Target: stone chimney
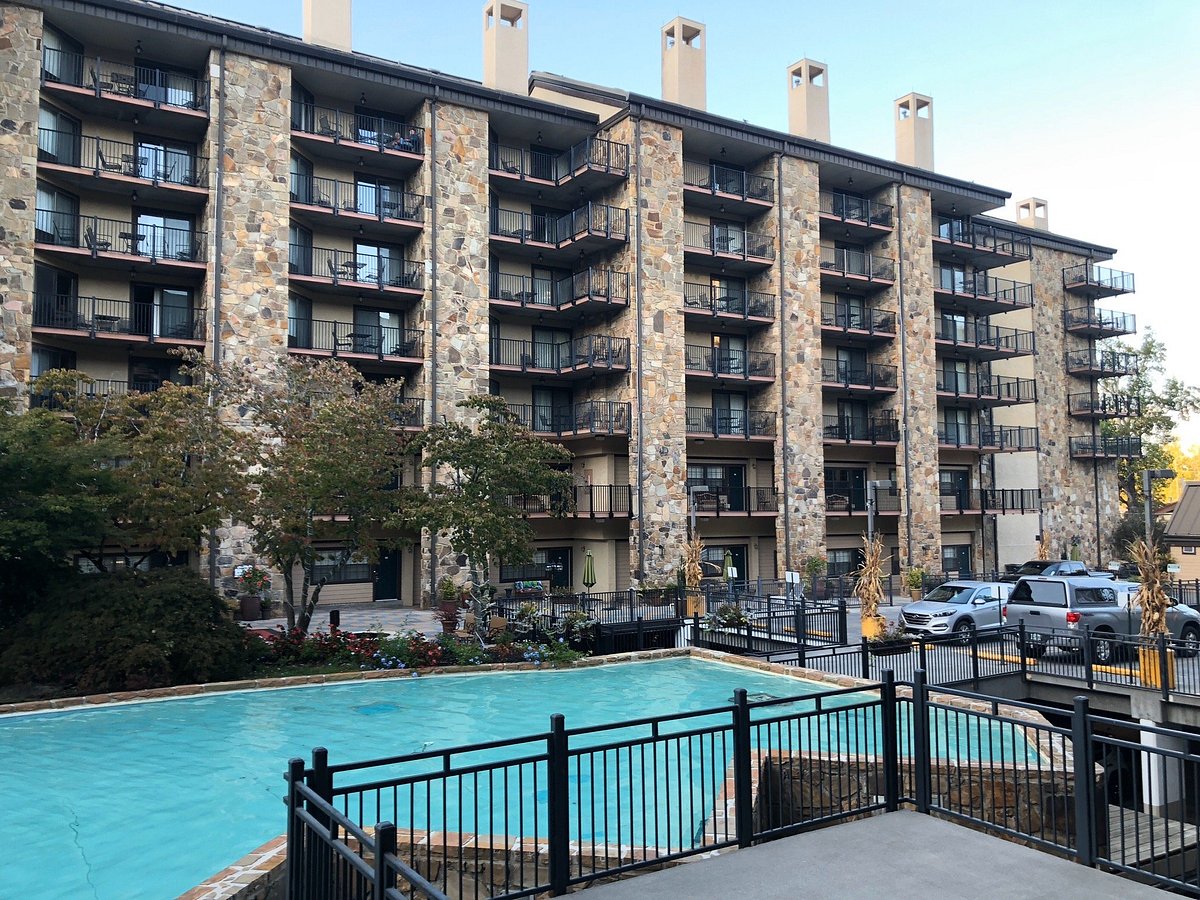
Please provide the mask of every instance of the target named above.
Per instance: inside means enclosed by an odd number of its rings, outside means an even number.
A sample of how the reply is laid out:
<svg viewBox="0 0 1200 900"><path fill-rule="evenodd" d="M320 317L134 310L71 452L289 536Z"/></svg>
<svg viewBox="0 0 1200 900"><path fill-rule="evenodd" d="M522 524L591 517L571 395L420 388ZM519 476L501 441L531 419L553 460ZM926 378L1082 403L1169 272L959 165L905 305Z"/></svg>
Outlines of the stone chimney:
<svg viewBox="0 0 1200 900"><path fill-rule="evenodd" d="M303 38L305 42L343 51L351 51L351 0L303 0Z"/></svg>
<svg viewBox="0 0 1200 900"><path fill-rule="evenodd" d="M828 93L828 67L823 63L804 58L788 67L788 100L789 132L797 136L830 143L830 131Z"/></svg>
<svg viewBox="0 0 1200 900"><path fill-rule="evenodd" d="M701 110L706 109L706 29L704 24L677 17L662 27L662 99Z"/></svg>
<svg viewBox="0 0 1200 900"><path fill-rule="evenodd" d="M931 97L915 93L911 93L895 101L896 159L900 163L932 171L934 167L933 128L933 102Z"/></svg>
<svg viewBox="0 0 1200 900"><path fill-rule="evenodd" d="M1017 214L1016 218L1017 224L1043 231L1049 231L1048 220L1048 205L1046 201L1038 198L1029 198L1018 202L1017 207Z"/></svg>
<svg viewBox="0 0 1200 900"><path fill-rule="evenodd" d="M485 86L522 95L528 95L529 57L529 42L528 38L529 8L528 4L519 0L489 0L483 7L483 82Z"/></svg>

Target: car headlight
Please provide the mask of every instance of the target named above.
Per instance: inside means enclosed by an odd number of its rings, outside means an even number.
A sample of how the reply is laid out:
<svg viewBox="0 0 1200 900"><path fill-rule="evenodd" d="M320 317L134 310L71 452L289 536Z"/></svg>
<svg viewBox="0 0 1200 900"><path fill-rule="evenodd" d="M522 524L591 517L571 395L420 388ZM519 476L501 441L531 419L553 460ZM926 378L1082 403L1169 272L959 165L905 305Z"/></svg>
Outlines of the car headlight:
<svg viewBox="0 0 1200 900"><path fill-rule="evenodd" d="M955 610L946 609L948 610L944 610L932 613L932 617L938 618L952 616Z"/></svg>

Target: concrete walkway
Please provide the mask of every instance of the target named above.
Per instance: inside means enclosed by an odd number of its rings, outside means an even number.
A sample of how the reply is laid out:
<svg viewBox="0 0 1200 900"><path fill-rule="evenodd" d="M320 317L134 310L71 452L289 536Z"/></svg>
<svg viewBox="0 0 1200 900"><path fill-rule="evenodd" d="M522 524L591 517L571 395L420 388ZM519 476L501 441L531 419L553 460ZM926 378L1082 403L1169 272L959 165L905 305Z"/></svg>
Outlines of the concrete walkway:
<svg viewBox="0 0 1200 900"><path fill-rule="evenodd" d="M651 873L587 889L590 900L633 900L643 898L711 898L748 897L757 900L794 900L798 898L912 898L965 897L1016 900L1052 897L1056 900L1132 900L1166 896L1162 891L933 817L907 810L839 825Z"/></svg>

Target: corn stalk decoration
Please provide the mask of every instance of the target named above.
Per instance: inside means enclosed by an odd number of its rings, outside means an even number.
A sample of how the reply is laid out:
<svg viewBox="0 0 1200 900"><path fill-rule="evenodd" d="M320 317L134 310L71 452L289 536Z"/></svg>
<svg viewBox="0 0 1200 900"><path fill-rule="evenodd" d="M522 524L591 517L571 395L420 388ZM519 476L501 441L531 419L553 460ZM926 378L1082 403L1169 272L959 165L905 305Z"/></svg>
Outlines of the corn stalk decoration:
<svg viewBox="0 0 1200 900"><path fill-rule="evenodd" d="M864 544L864 561L857 571L854 592L860 602L860 613L863 620L878 617L878 610L883 597L882 579L883 575L882 565L885 560L883 553L884 549L882 539L877 535Z"/></svg>
<svg viewBox="0 0 1200 900"><path fill-rule="evenodd" d="M701 559L704 545L702 540L697 534L693 534L684 548L684 575L686 587L690 591L699 591L703 574Z"/></svg>
<svg viewBox="0 0 1200 900"><path fill-rule="evenodd" d="M1136 602L1141 608L1142 613L1140 635L1143 640L1148 642L1168 632L1166 613L1171 603L1162 583L1162 574L1156 545L1140 539L1129 544L1131 557L1139 569L1141 585Z"/></svg>
<svg viewBox="0 0 1200 900"><path fill-rule="evenodd" d="M1038 545L1037 556L1038 561L1048 561L1050 558L1050 551L1051 547L1049 538L1044 535Z"/></svg>

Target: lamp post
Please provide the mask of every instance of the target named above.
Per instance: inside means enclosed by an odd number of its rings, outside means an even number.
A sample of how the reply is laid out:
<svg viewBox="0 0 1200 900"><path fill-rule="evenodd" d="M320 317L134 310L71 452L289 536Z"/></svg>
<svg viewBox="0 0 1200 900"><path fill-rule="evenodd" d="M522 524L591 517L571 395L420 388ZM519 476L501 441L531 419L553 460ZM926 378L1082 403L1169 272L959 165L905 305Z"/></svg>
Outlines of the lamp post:
<svg viewBox="0 0 1200 900"><path fill-rule="evenodd" d="M1166 469L1142 470L1142 480L1144 503L1145 540L1148 546L1152 543L1152 480L1174 479L1176 475L1175 471Z"/></svg>
<svg viewBox="0 0 1200 900"><path fill-rule="evenodd" d="M696 532L696 513L695 494L698 492L707 492L710 486L706 485L689 485L688 488L690 535L694 536Z"/></svg>
<svg viewBox="0 0 1200 900"><path fill-rule="evenodd" d="M877 505L877 493L878 489L891 490L895 483L891 480L876 480L867 482L866 486L867 492L866 500L867 504L867 536L868 542L872 541L874 536L874 521Z"/></svg>

